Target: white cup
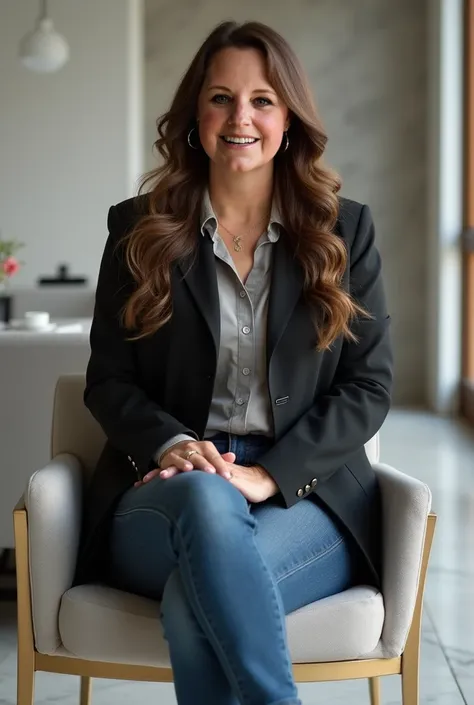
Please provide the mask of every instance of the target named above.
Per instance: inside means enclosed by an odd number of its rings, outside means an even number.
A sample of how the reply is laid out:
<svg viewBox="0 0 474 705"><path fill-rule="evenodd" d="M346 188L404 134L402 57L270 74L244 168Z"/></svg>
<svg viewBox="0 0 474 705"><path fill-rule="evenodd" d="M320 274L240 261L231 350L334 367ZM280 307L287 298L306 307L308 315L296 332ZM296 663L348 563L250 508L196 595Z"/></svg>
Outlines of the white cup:
<svg viewBox="0 0 474 705"><path fill-rule="evenodd" d="M50 315L48 312L38 311L26 311L24 317L25 327L32 330L37 330L42 329L48 327L50 320Z"/></svg>

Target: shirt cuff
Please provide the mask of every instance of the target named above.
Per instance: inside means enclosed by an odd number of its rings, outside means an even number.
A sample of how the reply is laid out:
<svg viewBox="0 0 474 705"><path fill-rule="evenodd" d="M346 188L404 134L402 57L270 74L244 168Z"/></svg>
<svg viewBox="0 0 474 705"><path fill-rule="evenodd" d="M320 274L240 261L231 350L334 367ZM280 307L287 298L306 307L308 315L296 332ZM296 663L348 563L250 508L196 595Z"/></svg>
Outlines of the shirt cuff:
<svg viewBox="0 0 474 705"><path fill-rule="evenodd" d="M168 441L158 448L153 457L153 458L159 468L160 466L160 461L163 455L174 445L181 442L186 441L196 441L196 438L186 434L177 434L168 440Z"/></svg>

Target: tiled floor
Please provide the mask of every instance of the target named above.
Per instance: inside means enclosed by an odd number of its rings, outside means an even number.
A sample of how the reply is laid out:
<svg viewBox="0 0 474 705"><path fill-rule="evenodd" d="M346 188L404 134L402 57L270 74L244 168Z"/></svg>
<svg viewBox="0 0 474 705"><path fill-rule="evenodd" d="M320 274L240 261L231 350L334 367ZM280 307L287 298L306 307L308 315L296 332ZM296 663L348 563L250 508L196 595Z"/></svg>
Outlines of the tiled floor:
<svg viewBox="0 0 474 705"><path fill-rule="evenodd" d="M393 411L382 430L382 460L427 482L433 491L433 508L439 516L426 593L423 635L421 680L421 705L474 705L474 433L461 424L433 417L425 413ZM146 684L94 681L94 705L123 705L158 702L163 705L176 703L172 686L167 684ZM16 687L15 618L13 604L0 603L0 705L14 705ZM304 705L368 705L368 690L366 682L351 681L346 683L302 684L299 689ZM78 705L78 678L38 673L35 703L39 705L58 703L65 705ZM394 676L383 680L383 705L397 705L401 702L399 678Z"/></svg>

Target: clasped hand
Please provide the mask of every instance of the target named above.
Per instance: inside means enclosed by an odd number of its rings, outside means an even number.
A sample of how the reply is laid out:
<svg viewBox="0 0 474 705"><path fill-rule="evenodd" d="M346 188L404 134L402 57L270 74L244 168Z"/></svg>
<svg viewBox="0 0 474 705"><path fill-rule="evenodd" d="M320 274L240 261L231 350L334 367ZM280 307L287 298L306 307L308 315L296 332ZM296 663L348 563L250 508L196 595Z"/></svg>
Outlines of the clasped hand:
<svg viewBox="0 0 474 705"><path fill-rule="evenodd" d="M161 459L161 467L152 470L144 476L143 480L135 483L135 488L150 481L157 477L168 479L181 472L187 472L198 470L214 474L219 474L237 488L250 503L258 503L264 501L278 492L278 485L263 467L257 465L249 466L235 465L236 454L230 452L221 455L211 441L185 441L174 445L168 451ZM192 450L197 451L187 460L185 454Z"/></svg>

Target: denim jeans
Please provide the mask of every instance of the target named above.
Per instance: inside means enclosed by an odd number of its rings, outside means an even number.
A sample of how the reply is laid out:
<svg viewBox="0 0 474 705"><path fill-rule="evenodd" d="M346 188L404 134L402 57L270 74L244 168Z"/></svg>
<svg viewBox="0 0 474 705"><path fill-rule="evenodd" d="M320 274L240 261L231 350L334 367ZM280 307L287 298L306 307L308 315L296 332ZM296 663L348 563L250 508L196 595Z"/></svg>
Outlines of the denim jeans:
<svg viewBox="0 0 474 705"><path fill-rule="evenodd" d="M230 482L218 475L193 470L167 479L157 478L138 488L131 488L121 498L113 517L109 550L111 583L125 590L159 600L164 636L168 643L178 705L299 705L286 638L285 615L304 605L347 589L353 583L356 552L351 539L317 501L305 497L287 510L279 494L261 503L251 504ZM247 465L255 463L272 441L262 436L235 436L220 434L212 439L221 454L230 450L237 454L236 464Z"/></svg>

